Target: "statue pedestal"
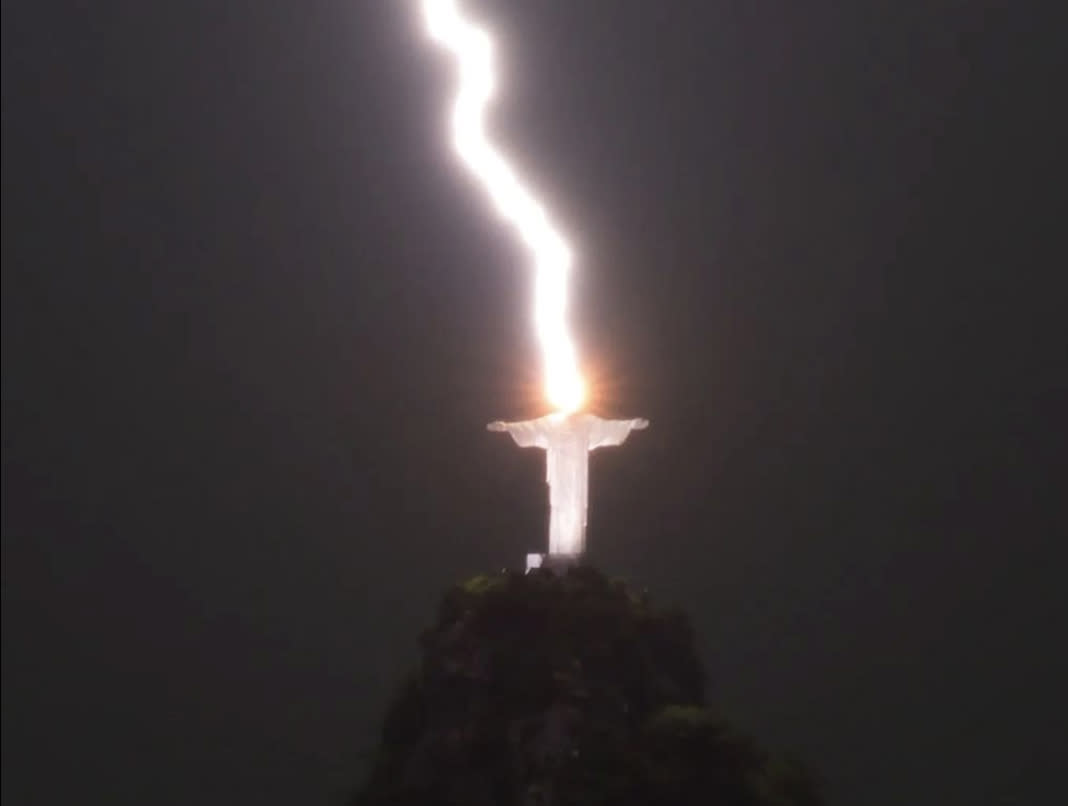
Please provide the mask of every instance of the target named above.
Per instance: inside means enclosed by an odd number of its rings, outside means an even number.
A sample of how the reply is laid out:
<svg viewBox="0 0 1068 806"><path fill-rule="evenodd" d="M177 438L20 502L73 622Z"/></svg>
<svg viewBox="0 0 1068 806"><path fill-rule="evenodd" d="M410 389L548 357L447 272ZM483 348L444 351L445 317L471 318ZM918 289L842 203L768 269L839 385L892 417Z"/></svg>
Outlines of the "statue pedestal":
<svg viewBox="0 0 1068 806"><path fill-rule="evenodd" d="M568 568L578 566L582 558L582 554L551 554L531 553L526 556L526 573L538 568L546 568L558 574L564 573Z"/></svg>

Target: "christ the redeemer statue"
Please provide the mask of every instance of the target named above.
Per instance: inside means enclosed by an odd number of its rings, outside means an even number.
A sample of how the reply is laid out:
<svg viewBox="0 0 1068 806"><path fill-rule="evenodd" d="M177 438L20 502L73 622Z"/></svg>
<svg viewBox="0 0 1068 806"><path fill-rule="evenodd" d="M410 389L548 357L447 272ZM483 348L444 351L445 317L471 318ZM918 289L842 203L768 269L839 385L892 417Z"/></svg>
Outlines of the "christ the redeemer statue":
<svg viewBox="0 0 1068 806"><path fill-rule="evenodd" d="M588 497L588 453L598 447L622 445L632 430L643 430L649 425L646 419L606 420L587 413L560 414L554 413L532 420L517 422L496 421L486 426L489 431L508 432L520 447L537 447L546 451L546 467L550 501L549 557L576 558L584 552ZM528 571L532 559L528 557Z"/></svg>

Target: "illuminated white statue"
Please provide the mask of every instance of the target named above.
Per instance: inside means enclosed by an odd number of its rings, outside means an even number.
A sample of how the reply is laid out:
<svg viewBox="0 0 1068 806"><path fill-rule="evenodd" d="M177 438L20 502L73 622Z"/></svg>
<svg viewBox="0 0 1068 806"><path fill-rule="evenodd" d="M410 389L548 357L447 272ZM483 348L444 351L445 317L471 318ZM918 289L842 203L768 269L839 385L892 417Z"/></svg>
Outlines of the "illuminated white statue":
<svg viewBox="0 0 1068 806"><path fill-rule="evenodd" d="M622 444L632 430L643 430L649 425L646 419L607 420L587 413L554 413L532 420L517 422L494 421L486 427L491 431L509 433L520 447L537 447L546 451L547 481L550 497L549 555L578 556L584 551L588 501L588 452L597 448Z"/></svg>
<svg viewBox="0 0 1068 806"><path fill-rule="evenodd" d="M521 447L539 447L547 452L547 480L550 490L549 558L557 557L564 564L584 551L588 488L588 452L599 447L622 444L632 430L648 427L645 419L606 420L578 411L585 401L586 389L568 324L568 279L574 263L571 248L550 214L489 135L485 113L498 85L494 62L494 43L488 32L462 12L459 0L420 0L428 34L452 56L456 69L456 92L450 115L451 140L461 161L488 196L497 212L510 224L530 254L533 274L533 321L542 359L546 400L556 412L534 420L513 423L495 422L487 427L493 431L508 431ZM528 556L528 568L541 562L542 554Z"/></svg>

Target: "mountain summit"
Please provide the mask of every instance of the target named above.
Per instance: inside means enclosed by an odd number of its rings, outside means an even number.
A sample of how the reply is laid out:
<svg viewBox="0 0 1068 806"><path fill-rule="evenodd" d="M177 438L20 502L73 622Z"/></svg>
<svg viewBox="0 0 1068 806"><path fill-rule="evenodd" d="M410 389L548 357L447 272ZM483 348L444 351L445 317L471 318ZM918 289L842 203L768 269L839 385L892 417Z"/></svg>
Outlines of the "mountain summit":
<svg viewBox="0 0 1068 806"><path fill-rule="evenodd" d="M766 806L807 806L822 802L813 778L800 764L777 758L738 732L705 703L704 675L688 619L680 610L654 608L647 598L591 568L578 566L558 575L549 570L476 577L445 592L434 625L421 635L422 661L387 711L377 755L365 786L352 800L354 806L445 804L476 806L495 804L617 804L621 806L712 804Z"/></svg>

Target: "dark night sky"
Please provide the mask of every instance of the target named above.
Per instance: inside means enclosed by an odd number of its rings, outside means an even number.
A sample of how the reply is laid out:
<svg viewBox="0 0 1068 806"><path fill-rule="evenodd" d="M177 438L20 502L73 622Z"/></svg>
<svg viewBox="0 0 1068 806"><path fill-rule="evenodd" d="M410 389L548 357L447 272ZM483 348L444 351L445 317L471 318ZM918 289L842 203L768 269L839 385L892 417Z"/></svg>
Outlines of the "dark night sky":
<svg viewBox="0 0 1068 806"><path fill-rule="evenodd" d="M416 637L445 586L466 575L519 563L544 540L543 459L483 430L486 421L539 413L524 256L448 151L443 131L452 75L406 3L322 1L294 3L5 3L3 15L3 786L4 803L335 803L357 780L388 694L416 655ZM552 204L577 246L575 322L601 414L650 417L653 427L592 461L590 547L595 563L693 615L716 701L767 744L797 750L828 778L831 801L843 804L1035 804L1062 777L1064 596L1052 546L1063 488L1064 299L1043 276L1065 269L1045 228L1053 200L1056 30L1049 21L979 3L499 2L476 3L498 33L503 88L493 127Z"/></svg>

